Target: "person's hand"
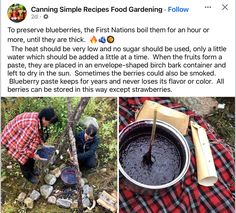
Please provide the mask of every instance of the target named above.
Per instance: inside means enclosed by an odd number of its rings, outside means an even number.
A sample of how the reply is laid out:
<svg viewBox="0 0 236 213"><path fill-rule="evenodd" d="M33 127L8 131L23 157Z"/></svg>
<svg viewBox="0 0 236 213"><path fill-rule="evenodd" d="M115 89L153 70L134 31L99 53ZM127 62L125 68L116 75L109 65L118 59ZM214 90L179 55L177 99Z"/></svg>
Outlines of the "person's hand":
<svg viewBox="0 0 236 213"><path fill-rule="evenodd" d="M67 149L67 153L69 154L69 158L71 163L74 164L74 159L69 149Z"/></svg>
<svg viewBox="0 0 236 213"><path fill-rule="evenodd" d="M54 146L44 143L43 142L43 147L48 148L54 147Z"/></svg>
<svg viewBox="0 0 236 213"><path fill-rule="evenodd" d="M37 154L35 154L34 157L35 160L39 160L44 161L48 159L42 158Z"/></svg>
<svg viewBox="0 0 236 213"><path fill-rule="evenodd" d="M73 166L74 164L74 162L73 157L69 159L71 160L69 161Z"/></svg>
<svg viewBox="0 0 236 213"><path fill-rule="evenodd" d="M70 158L69 162L73 165L74 165L74 160L73 156L70 156Z"/></svg>
<svg viewBox="0 0 236 213"><path fill-rule="evenodd" d="M73 160L73 157L69 149L67 149L67 153L69 154L70 160L72 158Z"/></svg>

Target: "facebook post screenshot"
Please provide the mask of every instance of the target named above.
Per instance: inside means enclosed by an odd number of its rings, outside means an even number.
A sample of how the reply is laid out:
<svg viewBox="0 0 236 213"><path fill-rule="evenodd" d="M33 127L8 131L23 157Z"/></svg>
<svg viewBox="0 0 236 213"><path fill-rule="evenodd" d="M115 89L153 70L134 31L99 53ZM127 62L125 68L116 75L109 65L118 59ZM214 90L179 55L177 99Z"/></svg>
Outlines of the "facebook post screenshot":
<svg viewBox="0 0 236 213"><path fill-rule="evenodd" d="M1 212L8 213L22 212L41 213L97 212L143 213L171 212L235 212L235 163L234 159L235 143L235 2L227 0L209 1L197 0L189 1L185 0L115 1L76 0L66 1L7 0L1 2L1 172Z"/></svg>

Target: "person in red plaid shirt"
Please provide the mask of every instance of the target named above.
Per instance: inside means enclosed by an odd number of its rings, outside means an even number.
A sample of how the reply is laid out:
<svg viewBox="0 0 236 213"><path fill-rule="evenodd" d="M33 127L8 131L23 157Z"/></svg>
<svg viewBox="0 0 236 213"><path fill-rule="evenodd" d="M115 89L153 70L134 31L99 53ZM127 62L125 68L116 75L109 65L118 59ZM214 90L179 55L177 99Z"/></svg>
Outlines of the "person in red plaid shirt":
<svg viewBox="0 0 236 213"><path fill-rule="evenodd" d="M41 145L42 145L45 140L45 128L51 124L55 124L58 120L53 108L44 108L41 112L37 113L38 112L26 112L18 115L12 120L7 124L2 132L1 139L1 143L6 149L9 155L14 159L19 162L22 173L25 178L34 184L38 183L38 178L35 176L39 176L39 171L34 168L35 160L44 160L40 156L35 153L36 149Z"/></svg>

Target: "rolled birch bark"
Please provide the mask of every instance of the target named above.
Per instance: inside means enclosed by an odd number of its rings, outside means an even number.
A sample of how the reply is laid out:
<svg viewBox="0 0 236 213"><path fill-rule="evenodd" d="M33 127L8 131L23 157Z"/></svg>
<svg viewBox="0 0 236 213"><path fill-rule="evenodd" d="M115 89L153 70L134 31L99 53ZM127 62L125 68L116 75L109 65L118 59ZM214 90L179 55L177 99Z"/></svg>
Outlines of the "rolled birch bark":
<svg viewBox="0 0 236 213"><path fill-rule="evenodd" d="M200 185L207 186L212 186L216 183L218 179L215 166L214 161L211 150L210 145L205 129L197 124L193 122L191 122L191 126L192 134L195 150L196 157L197 169L198 182Z"/></svg>

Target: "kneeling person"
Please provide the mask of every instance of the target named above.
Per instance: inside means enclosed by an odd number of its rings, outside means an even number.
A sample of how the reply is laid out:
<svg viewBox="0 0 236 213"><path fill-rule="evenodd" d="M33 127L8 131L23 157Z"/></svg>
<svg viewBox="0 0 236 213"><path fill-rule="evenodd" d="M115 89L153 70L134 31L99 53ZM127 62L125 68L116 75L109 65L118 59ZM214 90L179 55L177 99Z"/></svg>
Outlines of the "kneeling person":
<svg viewBox="0 0 236 213"><path fill-rule="evenodd" d="M97 134L97 128L92 124L90 124L85 130L75 135L77 152L78 160L80 164L81 165L86 167L87 168L92 168L96 167L96 151L99 143L99 139L96 134Z"/></svg>

